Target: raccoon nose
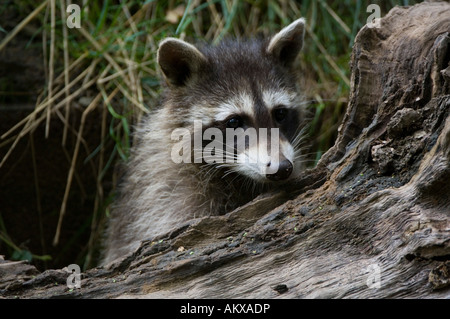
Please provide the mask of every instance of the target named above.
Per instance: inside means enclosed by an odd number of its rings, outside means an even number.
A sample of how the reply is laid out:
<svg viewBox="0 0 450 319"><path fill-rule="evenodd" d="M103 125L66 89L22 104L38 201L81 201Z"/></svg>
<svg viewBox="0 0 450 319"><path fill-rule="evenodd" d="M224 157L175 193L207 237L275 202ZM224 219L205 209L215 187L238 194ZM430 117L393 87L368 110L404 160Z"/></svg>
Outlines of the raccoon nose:
<svg viewBox="0 0 450 319"><path fill-rule="evenodd" d="M279 166L277 172L273 174L266 174L266 178L273 181L277 181L287 179L291 174L293 170L293 166L291 162L286 159L279 163ZM267 165L270 166L270 163Z"/></svg>

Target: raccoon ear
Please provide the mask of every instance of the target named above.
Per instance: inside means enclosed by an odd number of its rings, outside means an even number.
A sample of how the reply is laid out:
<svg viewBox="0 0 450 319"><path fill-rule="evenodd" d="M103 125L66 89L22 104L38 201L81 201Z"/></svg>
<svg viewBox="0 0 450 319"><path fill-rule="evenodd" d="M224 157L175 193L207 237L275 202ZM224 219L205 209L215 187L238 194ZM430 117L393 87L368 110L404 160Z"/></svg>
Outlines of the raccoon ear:
<svg viewBox="0 0 450 319"><path fill-rule="evenodd" d="M206 58L196 47L182 40L174 38L167 38L160 43L157 55L158 62L169 84L180 86L185 85L187 81L191 78L191 76L198 72L202 64L206 63Z"/></svg>
<svg viewBox="0 0 450 319"><path fill-rule="evenodd" d="M281 31L272 37L267 48L267 52L284 65L288 67L292 65L300 51L303 45L304 34L305 32L305 18L300 18L281 30Z"/></svg>

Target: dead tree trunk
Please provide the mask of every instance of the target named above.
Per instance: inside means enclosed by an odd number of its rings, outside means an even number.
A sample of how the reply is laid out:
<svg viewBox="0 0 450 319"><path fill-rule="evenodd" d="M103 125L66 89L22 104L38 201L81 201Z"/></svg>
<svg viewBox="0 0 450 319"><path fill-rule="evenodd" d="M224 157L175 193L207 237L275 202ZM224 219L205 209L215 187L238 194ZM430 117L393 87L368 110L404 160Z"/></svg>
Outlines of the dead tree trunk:
<svg viewBox="0 0 450 319"><path fill-rule="evenodd" d="M363 28L356 38L351 61L351 92L349 105L335 146L324 155L317 167L307 172L304 177L281 193L266 195L224 216L195 220L164 237L144 242L136 252L110 267L92 269L82 274L81 289L69 290L66 285L67 273L63 270L51 270L40 274L31 266L0 261L0 296L105 298L112 297L254 298L353 297L450 297L450 3L422 3L410 8L394 8L382 19L380 28Z"/></svg>

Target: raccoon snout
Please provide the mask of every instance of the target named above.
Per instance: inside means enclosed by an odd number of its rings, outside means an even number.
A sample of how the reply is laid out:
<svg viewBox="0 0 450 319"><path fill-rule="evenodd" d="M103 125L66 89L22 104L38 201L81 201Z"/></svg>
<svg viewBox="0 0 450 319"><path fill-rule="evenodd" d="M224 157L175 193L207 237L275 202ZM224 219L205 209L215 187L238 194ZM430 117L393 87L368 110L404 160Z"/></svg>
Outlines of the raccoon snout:
<svg viewBox="0 0 450 319"><path fill-rule="evenodd" d="M278 181L287 179L291 174L293 170L293 167L292 162L286 159L279 163L279 164L277 172L273 174L266 174L266 178L273 181ZM270 167L270 163L266 166Z"/></svg>

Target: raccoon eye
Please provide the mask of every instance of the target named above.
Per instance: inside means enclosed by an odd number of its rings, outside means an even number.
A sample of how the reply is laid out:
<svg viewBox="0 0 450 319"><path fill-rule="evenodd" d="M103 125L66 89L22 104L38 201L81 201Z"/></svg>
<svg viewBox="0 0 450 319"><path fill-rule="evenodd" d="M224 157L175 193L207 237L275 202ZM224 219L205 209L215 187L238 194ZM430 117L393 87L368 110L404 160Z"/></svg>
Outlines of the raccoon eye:
<svg viewBox="0 0 450 319"><path fill-rule="evenodd" d="M228 128L237 128L242 126L242 119L239 117L234 117L230 119L229 119L226 124Z"/></svg>
<svg viewBox="0 0 450 319"><path fill-rule="evenodd" d="M274 117L276 121L280 123L284 121L287 116L288 112L288 110L284 107L279 107L273 111L273 117Z"/></svg>

